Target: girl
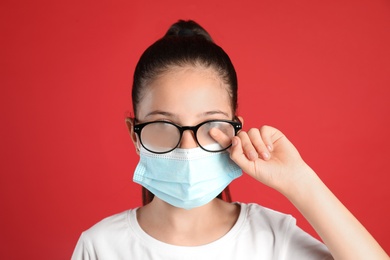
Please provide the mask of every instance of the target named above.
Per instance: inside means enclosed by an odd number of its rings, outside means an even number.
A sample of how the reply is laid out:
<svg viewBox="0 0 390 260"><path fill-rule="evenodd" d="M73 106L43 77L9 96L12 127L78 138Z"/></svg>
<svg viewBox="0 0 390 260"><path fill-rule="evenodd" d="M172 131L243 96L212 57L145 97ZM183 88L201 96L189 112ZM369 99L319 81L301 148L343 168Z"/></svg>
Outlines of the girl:
<svg viewBox="0 0 390 260"><path fill-rule="evenodd" d="M73 255L73 259L301 259L388 259L387 255L365 229L326 187L311 168L304 162L295 148L279 130L266 125L259 129L241 130L244 120L236 114L237 100L237 80L234 68L227 54L213 42L208 33L194 21L179 21L170 28L164 37L153 44L142 55L135 70L132 93L134 117L126 120L131 136L140 159L134 174L134 181L142 185L144 206L106 218L82 234ZM295 219L290 216L268 209L256 204L231 203L228 188L230 182L241 175L242 171L282 193L300 210L318 233L325 245L310 236L295 225Z"/></svg>

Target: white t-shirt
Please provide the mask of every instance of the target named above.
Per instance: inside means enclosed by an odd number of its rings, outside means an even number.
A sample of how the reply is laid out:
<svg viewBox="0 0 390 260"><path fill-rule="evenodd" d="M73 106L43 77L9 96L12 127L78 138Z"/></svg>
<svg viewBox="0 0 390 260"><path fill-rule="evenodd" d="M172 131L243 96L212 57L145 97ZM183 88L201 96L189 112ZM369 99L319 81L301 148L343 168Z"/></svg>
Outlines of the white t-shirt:
<svg viewBox="0 0 390 260"><path fill-rule="evenodd" d="M295 259L300 260L311 259L333 259L325 245L303 231L296 225L296 221L292 216L280 213L256 204L248 204L238 203L241 207L240 214L236 223L228 233L219 239L206 245L188 247L171 245L160 241L150 236L142 230L137 221L135 208L109 217L101 221L82 234L72 256L72 260L87 259L111 260L120 259L139 259L143 260L150 259L156 260L163 259L175 260L192 259L200 260L215 259L221 259L225 260L234 259Z"/></svg>

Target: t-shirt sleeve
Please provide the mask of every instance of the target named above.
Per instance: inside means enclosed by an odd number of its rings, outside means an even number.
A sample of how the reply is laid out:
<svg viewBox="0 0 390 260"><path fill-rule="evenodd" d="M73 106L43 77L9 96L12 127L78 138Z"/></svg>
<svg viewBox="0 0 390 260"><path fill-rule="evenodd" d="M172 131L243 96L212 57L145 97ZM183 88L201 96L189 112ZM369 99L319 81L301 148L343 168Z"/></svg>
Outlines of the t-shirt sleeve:
<svg viewBox="0 0 390 260"><path fill-rule="evenodd" d="M71 260L90 260L94 259L89 252L87 242L86 243L84 234L82 234L79 239L74 250Z"/></svg>
<svg viewBox="0 0 390 260"><path fill-rule="evenodd" d="M321 260L334 259L325 245L307 233L297 226L295 218L290 217L288 224L286 227L286 233L284 247L284 255L283 259L290 259L309 260L317 259Z"/></svg>

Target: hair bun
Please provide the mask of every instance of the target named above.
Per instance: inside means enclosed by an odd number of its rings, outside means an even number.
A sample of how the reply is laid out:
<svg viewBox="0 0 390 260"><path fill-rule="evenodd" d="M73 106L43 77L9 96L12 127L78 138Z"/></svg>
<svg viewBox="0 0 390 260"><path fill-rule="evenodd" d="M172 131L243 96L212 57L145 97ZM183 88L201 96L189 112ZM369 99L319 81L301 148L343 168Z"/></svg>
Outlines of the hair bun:
<svg viewBox="0 0 390 260"><path fill-rule="evenodd" d="M180 37L192 36L197 35L190 29L186 28L182 28L178 31L177 35Z"/></svg>
<svg viewBox="0 0 390 260"><path fill-rule="evenodd" d="M193 37L200 36L205 39L209 41L213 41L211 37L207 31L205 29L195 22L191 20L183 21L185 20L179 20L179 21L171 26L167 32L164 37L170 36L183 37Z"/></svg>

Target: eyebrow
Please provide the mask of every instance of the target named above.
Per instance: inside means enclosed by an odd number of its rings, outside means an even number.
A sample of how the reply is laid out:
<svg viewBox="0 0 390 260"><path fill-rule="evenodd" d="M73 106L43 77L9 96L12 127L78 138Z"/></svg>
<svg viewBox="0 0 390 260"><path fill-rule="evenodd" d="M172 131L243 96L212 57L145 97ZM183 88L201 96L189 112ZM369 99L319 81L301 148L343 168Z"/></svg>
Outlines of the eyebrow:
<svg viewBox="0 0 390 260"><path fill-rule="evenodd" d="M145 117L146 118L153 115L160 115L172 118L176 118L179 116L176 114L165 111L160 110L156 110L147 114ZM229 117L228 113L224 112L220 110L211 110L213 111L209 111L202 113L199 114L198 117L214 115L219 114L226 116L224 117Z"/></svg>
<svg viewBox="0 0 390 260"><path fill-rule="evenodd" d="M204 116L215 115L221 114L227 117L229 117L228 113L224 112L220 110L214 110L212 111L208 111L200 114L200 116Z"/></svg>
<svg viewBox="0 0 390 260"><path fill-rule="evenodd" d="M177 117L178 116L172 113L160 110L156 110L151 112L147 114L146 114L145 118L146 118L153 115L161 115L173 118Z"/></svg>

